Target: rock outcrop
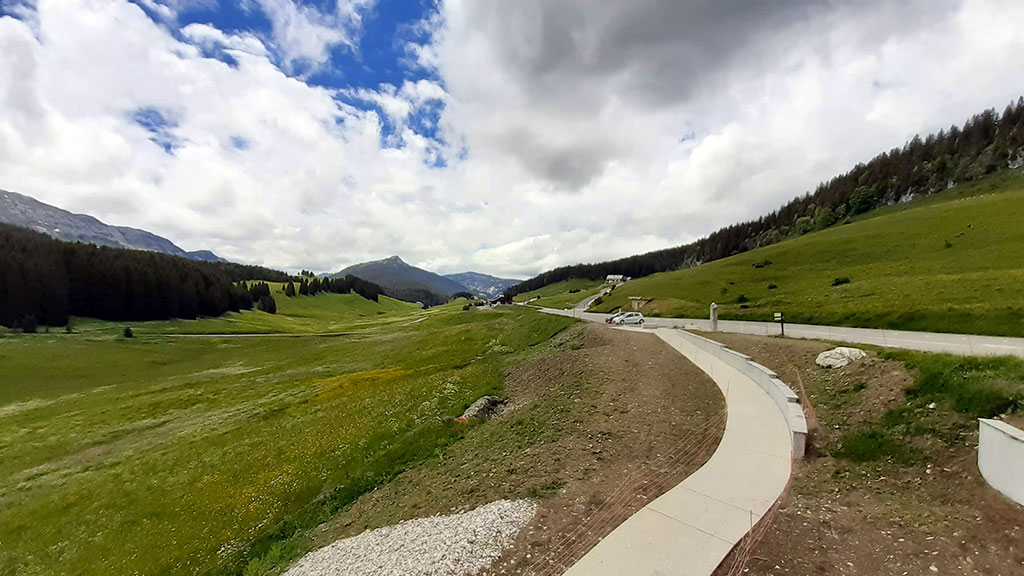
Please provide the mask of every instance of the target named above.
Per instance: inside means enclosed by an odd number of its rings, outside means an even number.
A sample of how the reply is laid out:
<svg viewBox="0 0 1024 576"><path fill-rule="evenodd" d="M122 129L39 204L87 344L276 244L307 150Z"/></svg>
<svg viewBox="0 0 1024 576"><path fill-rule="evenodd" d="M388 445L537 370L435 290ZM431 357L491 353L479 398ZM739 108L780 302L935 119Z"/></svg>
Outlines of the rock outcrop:
<svg viewBox="0 0 1024 576"><path fill-rule="evenodd" d="M487 420L497 414L505 404L505 400L498 397L488 395L480 398L471 405L462 415L461 419L467 419Z"/></svg>
<svg viewBox="0 0 1024 576"><path fill-rule="evenodd" d="M856 348L844 347L836 347L838 348L823 352L816 357L816 364L822 367L829 368L842 368L858 360L865 358L867 355L864 351Z"/></svg>

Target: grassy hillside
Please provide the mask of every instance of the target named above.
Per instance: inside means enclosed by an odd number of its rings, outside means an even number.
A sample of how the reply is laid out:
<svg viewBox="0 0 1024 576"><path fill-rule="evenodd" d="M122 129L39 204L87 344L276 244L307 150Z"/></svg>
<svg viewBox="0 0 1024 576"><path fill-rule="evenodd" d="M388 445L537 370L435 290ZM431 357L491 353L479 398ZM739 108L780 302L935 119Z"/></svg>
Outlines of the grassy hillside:
<svg viewBox="0 0 1024 576"><path fill-rule="evenodd" d="M572 321L521 308L461 311L461 302L424 311L388 300L378 304L333 294L280 300L277 317L255 312L189 323L134 323L135 339L126 339L109 331L124 325L94 325L78 334L7 335L0 342L0 574L185 574L236 573L296 530L313 527L358 496L458 438L464 429L451 423L479 395L501 392L504 370L514 357L567 326ZM178 338L157 332L191 326L201 331L257 327L264 330L277 323L288 329L360 329L352 336L332 337Z"/></svg>
<svg viewBox="0 0 1024 576"><path fill-rule="evenodd" d="M599 292L603 282L599 280L581 279L570 279L545 286L536 290L514 296L514 302L526 302L535 298L539 299L530 304L546 307L559 309L574 306L586 298Z"/></svg>
<svg viewBox="0 0 1024 576"><path fill-rule="evenodd" d="M72 327L76 332L96 334L117 334L127 325L131 325L136 334L261 334L284 333L292 334L329 333L357 330L365 326L418 313L420 308L412 304L381 296L377 303L355 294L320 293L314 296L285 297L282 283L268 283L277 306L277 314L268 314L257 310L228 313L221 317L196 320L176 320L149 322L109 322L84 318L72 319Z"/></svg>
<svg viewBox="0 0 1024 576"><path fill-rule="evenodd" d="M608 311L627 303L629 295L653 299L643 311L650 315L706 318L711 301L717 302L722 319L770 320L773 312L782 311L791 322L949 332L1024 336L1024 208L1024 173L1004 172L920 201L886 207L856 221L689 269L658 274L626 283L608 296L598 310Z"/></svg>

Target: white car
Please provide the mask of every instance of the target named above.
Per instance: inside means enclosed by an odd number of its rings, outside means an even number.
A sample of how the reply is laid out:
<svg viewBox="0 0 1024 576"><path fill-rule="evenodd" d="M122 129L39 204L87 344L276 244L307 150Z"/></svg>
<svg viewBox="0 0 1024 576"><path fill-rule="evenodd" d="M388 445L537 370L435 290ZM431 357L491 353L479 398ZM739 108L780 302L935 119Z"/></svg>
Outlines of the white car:
<svg viewBox="0 0 1024 576"><path fill-rule="evenodd" d="M609 316L605 319L605 323L609 324L613 324L619 318L625 315L627 313L623 312L619 312Z"/></svg>
<svg viewBox="0 0 1024 576"><path fill-rule="evenodd" d="M643 315L638 312L628 312L617 317L612 320L612 324L617 325L636 325L642 327L645 320Z"/></svg>

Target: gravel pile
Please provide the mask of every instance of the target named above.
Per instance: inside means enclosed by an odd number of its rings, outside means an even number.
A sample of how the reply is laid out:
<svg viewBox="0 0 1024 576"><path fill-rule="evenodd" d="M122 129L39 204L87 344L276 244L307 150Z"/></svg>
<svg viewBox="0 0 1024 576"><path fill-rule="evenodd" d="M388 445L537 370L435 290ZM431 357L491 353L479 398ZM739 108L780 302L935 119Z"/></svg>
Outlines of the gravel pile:
<svg viewBox="0 0 1024 576"><path fill-rule="evenodd" d="M471 575L488 566L512 543L518 531L530 521L536 510L536 504L528 500L500 500L465 513L412 520L363 533L358 536L341 540L308 554L284 576L419 576L460 576Z"/></svg>

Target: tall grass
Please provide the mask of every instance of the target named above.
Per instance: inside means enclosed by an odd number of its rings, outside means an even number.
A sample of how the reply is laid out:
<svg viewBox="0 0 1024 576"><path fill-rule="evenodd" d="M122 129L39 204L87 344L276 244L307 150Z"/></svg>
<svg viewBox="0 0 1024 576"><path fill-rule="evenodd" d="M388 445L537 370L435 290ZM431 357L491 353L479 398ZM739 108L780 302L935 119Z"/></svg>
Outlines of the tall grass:
<svg viewBox="0 0 1024 576"><path fill-rule="evenodd" d="M960 441L976 427L975 419L992 417L1011 412L1024 412L1024 360L1010 357L976 358L886 349L880 353L880 357L901 362L915 372L915 380L906 390L906 404L889 408L880 419L853 427L842 434L838 446L833 452L835 456L857 462L888 461L898 464L913 464L927 457L927 453L915 443L915 438L928 437L947 445Z"/></svg>

